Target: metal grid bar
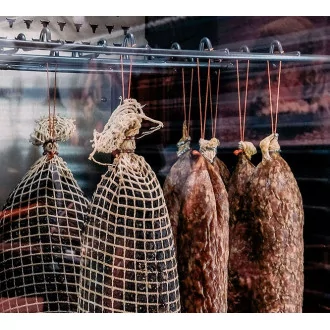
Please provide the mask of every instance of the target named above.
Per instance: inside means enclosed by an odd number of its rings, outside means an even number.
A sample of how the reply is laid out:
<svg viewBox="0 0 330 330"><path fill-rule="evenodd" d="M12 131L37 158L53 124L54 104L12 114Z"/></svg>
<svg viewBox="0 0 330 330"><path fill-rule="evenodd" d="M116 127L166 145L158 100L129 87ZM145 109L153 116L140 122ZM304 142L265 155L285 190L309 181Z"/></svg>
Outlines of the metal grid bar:
<svg viewBox="0 0 330 330"><path fill-rule="evenodd" d="M216 68L223 67L228 68L233 67L232 61L237 60L249 60L256 63L267 61L275 61L302 63L311 63L315 62L330 63L330 55L303 55L298 52L292 53L284 53L281 48L279 53L274 53L274 44L272 44L269 53L253 53L245 51L236 52L232 52L227 49L219 50L197 50L167 49L153 49L149 47L125 47L121 46L89 45L72 43L33 41L0 39L0 70L46 71L45 65L48 63L52 72L56 68L60 72L83 72L120 71L120 66L121 62L120 55L124 56L123 64L127 71L130 63L127 56L134 56L132 63L134 70L139 70L154 73L168 69L196 67L197 63L195 59L200 58L200 67L207 66L206 60L212 60L211 67ZM51 55L16 54L22 50L25 52L36 51L50 51Z"/></svg>

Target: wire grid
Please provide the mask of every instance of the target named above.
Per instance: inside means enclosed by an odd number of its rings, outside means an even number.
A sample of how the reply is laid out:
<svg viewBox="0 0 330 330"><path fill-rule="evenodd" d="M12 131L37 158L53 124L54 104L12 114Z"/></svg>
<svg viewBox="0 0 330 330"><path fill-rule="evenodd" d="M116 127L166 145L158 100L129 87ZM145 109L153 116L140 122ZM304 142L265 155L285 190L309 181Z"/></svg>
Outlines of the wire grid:
<svg viewBox="0 0 330 330"><path fill-rule="evenodd" d="M180 312L180 305L179 286L175 251L172 231L162 190L154 172L141 156L130 153L120 155L115 161L116 166L108 170L102 177L93 196L88 221L83 239L82 249L79 303L79 312L130 312L134 313L169 312Z"/></svg>
<svg viewBox="0 0 330 330"><path fill-rule="evenodd" d="M3 209L0 220L0 311L5 312L77 312L77 296L78 292L81 240L81 234L87 211L88 201L85 197L63 159L56 155L50 160L46 154L33 165L10 195Z"/></svg>

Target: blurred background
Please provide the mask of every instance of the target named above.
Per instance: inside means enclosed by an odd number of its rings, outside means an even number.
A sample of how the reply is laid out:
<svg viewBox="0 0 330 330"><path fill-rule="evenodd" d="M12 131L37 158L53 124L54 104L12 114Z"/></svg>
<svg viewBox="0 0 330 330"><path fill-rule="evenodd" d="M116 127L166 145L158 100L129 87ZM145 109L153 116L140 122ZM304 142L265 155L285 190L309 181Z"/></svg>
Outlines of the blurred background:
<svg viewBox="0 0 330 330"><path fill-rule="evenodd" d="M137 47L170 48L173 42L178 42L182 49L198 49L200 41L203 37L209 38L215 50L227 48L231 51L238 51L242 45L248 46L251 52L268 52L271 41L275 39L280 41L286 53L299 51L303 54L330 54L330 17L310 17L196 16L157 17L153 16L97 16L9 17L14 20L11 28L7 17L1 16L0 21L0 37L15 38L22 32L28 40L39 38L43 20L48 20L53 40L96 43L102 38L107 40L108 45L121 44L127 31L135 36ZM330 248L329 205L330 185L330 133L329 63L297 63L282 63L279 104L278 133L283 157L289 164L298 182L303 197L305 214L305 279L304 312L326 312L330 310L329 254ZM56 113L76 119L77 131L70 141L60 144L58 153L65 160L86 196L90 199L100 178L107 168L87 160L92 150L91 141L94 129L101 131L113 111L119 104L122 91L121 73L109 72L103 73L58 73L56 87L54 89L54 73L49 73L51 99L56 95ZM4 204L8 196L28 169L42 155L42 150L29 143L29 136L39 118L48 114L48 90L46 73L0 70L0 204ZM133 64L131 97L135 98L142 104L147 115L164 123L163 129L138 141L136 152L146 158L162 183L176 159L176 144L181 137L184 106L182 72L177 70L155 73L142 73L135 70ZM221 70L220 89L216 105L217 71L211 70L212 108L218 107L216 135L221 143L217 153L232 172L237 160L233 153L240 139L239 128L236 62L232 62L233 66ZM256 146L271 130L267 68L266 62L250 63L247 100L247 113L245 139L254 142ZM191 134L193 146L197 146L200 135L200 124L197 74L195 70L191 100ZM242 109L243 109L246 78L246 61L240 61L239 66ZM191 69L184 69L186 103L187 108L190 101L190 87ZM278 64L271 67L273 103L276 101ZM201 68L200 80L203 109L205 102L206 70ZM212 118L208 109L206 138L210 138ZM256 165L261 159L260 152L252 159ZM98 155L97 160L109 161L108 156ZM29 30L24 20L32 20ZM110 34L106 26L114 26ZM66 23L62 32L59 23ZM81 24L78 33L76 24ZM97 26L94 32L91 25Z"/></svg>

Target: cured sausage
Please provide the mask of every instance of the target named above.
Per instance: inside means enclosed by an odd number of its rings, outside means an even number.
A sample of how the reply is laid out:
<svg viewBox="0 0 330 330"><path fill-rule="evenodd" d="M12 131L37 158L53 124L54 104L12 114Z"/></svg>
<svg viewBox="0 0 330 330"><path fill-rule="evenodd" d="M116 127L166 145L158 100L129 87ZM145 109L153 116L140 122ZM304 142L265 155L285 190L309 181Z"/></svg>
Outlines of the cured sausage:
<svg viewBox="0 0 330 330"><path fill-rule="evenodd" d="M252 219L244 217L243 204L246 194L247 184L253 174L255 167L250 160L252 155L256 154L256 149L251 142L241 141L239 144L239 149L235 153L238 157L238 161L229 182L228 194L230 214L229 229L229 261L228 306L228 312L252 312L252 308L251 304L253 293L251 285L256 275L256 268L254 262L254 258L251 247L251 234Z"/></svg>
<svg viewBox="0 0 330 330"><path fill-rule="evenodd" d="M202 140L201 152L195 151L187 152L179 158L172 168L165 182L164 189L166 199L169 206L170 217L175 218L174 224L177 232L177 252L182 312L227 312L227 281L228 249L228 221L229 215L228 196L221 178L209 160L213 161L215 155L214 151L219 143L215 139L211 141Z"/></svg>
<svg viewBox="0 0 330 330"><path fill-rule="evenodd" d="M0 253L0 310L4 312L77 312L78 289L80 266L81 235L87 210L88 202L67 165L57 153L57 145L56 140L63 140L69 137L74 129L73 121L56 116L54 120L55 130L55 136L50 137L48 130L49 122L48 118L40 120L37 127L31 137L32 144L44 146L44 155L33 165L10 195L5 204L1 213L0 224L0 242L2 247Z"/></svg>
<svg viewBox="0 0 330 330"><path fill-rule="evenodd" d="M290 312L297 313L302 312L304 277L303 272L303 254L304 250L303 239L303 230L304 214L301 193L289 166L280 154L280 147L278 143L278 134L272 134L260 142L260 146L262 153L262 161L256 168L248 185L246 197L246 207L253 222L253 250L258 266L258 275L254 287L254 304L257 312Z"/></svg>
<svg viewBox="0 0 330 330"><path fill-rule="evenodd" d="M135 99L125 99L112 114L102 133L94 132L94 150L90 158L97 152L115 152L116 157L112 165L102 177L93 196L83 241L79 303L79 312L161 312L180 312L180 298L176 256L172 231L167 209L162 190L154 172L142 157L135 154L135 137L139 132L142 120L145 119L158 124L157 129L162 127L162 123L153 120L145 115L140 104Z"/></svg>

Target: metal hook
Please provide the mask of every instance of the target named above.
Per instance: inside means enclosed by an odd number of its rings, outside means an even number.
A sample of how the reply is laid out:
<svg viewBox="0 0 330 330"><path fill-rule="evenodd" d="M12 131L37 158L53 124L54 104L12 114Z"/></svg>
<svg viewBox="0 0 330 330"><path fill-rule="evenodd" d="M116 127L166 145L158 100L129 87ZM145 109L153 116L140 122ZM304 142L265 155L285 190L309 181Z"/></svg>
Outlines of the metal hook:
<svg viewBox="0 0 330 330"><path fill-rule="evenodd" d="M248 46L246 45L242 45L244 46L241 46L239 51L242 52L250 53L250 50Z"/></svg>
<svg viewBox="0 0 330 330"><path fill-rule="evenodd" d="M179 43L175 42L173 44L172 42L171 49L174 49L181 50L181 47Z"/></svg>
<svg viewBox="0 0 330 330"><path fill-rule="evenodd" d="M178 42L174 42L174 44L173 42L170 48L176 50L181 50L181 47L179 43ZM177 58L171 57L170 56L170 60L174 60Z"/></svg>
<svg viewBox="0 0 330 330"><path fill-rule="evenodd" d="M199 50L202 51L207 50L211 51L213 50L211 42L207 37L203 37L205 38L202 38L199 44Z"/></svg>
<svg viewBox="0 0 330 330"><path fill-rule="evenodd" d="M39 37L39 41L44 42L50 42L51 40L51 32L49 28L48 27L49 21L41 21L42 25L43 25L43 29L42 29Z"/></svg>
<svg viewBox="0 0 330 330"><path fill-rule="evenodd" d="M277 40L273 40L271 43L269 52L270 54L274 54L275 45L276 47L277 45L277 48L280 54L283 54L284 53L281 43Z"/></svg>
<svg viewBox="0 0 330 330"><path fill-rule="evenodd" d="M145 55L144 58L146 60L154 60L155 58L155 56L151 56ZM149 44L147 44L146 43L145 48L150 50L151 48Z"/></svg>
<svg viewBox="0 0 330 330"><path fill-rule="evenodd" d="M130 47L132 47L136 46L136 43L134 35L131 33L127 33L124 38L122 47L128 47L128 43L130 43Z"/></svg>
<svg viewBox="0 0 330 330"><path fill-rule="evenodd" d="M127 33L124 38L122 45L122 47L135 47L136 45L136 43L134 35L131 33ZM129 55L124 55L123 58L125 59L129 59ZM129 44L130 42L130 46Z"/></svg>

